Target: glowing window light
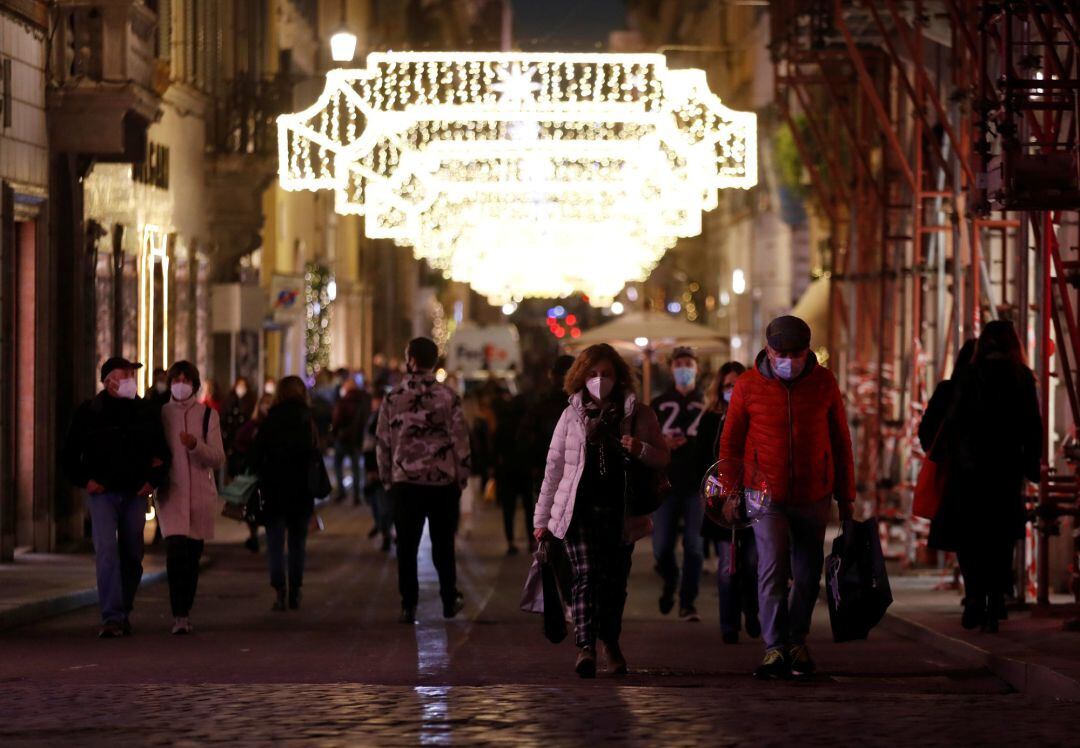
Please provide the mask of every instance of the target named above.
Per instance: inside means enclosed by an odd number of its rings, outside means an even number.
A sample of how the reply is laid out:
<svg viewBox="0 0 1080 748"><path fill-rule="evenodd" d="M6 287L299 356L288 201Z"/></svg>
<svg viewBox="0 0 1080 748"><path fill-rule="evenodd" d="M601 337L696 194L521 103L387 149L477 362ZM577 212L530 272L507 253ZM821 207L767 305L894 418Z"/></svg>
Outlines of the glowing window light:
<svg viewBox="0 0 1080 748"><path fill-rule="evenodd" d="M737 267L732 274L732 292L739 296L746 291L746 280L744 271Z"/></svg>

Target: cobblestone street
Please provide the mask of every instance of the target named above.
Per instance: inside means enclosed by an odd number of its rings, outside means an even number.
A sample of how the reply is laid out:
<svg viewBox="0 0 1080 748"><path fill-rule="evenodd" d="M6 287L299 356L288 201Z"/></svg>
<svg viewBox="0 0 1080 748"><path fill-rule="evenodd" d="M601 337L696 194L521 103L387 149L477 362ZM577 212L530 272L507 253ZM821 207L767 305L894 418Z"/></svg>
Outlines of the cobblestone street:
<svg viewBox="0 0 1080 748"><path fill-rule="evenodd" d="M827 613L820 607L811 643L824 673L809 682L759 683L748 675L760 658L760 643L720 644L713 576L703 578L701 625L662 618L656 609L657 586L646 541L638 545L624 639L631 675L582 683L572 672L574 651L569 641L555 647L542 638L537 618L516 611L528 557L504 557L494 510L482 510L471 538L460 543L459 570L467 601L462 618L445 623L439 613L431 564L423 557L420 623L413 627L397 625L395 563L364 540L369 521L365 509L328 511L326 532L312 539L303 608L298 612L272 614L262 561L237 546L212 546L213 564L203 578L194 616L196 635L184 638L169 636L165 585L150 586L140 593L131 639L94 639L97 610L90 608L0 635L0 741L3 745L252 744L273 741L303 745L586 745L601 742L626 745L836 744L838 734L861 744L1070 744L1076 705L1035 700L1015 693L988 672L966 669L917 644L877 630L869 641L836 646L827 638Z"/></svg>

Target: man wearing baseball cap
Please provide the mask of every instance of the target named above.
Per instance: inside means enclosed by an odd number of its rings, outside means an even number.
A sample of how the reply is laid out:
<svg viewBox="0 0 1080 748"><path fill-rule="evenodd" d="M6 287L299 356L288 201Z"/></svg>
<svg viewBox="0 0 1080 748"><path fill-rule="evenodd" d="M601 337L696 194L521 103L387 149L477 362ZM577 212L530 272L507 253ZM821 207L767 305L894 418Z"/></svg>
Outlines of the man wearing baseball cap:
<svg viewBox="0 0 1080 748"><path fill-rule="evenodd" d="M132 633L129 617L142 574L143 536L148 495L168 476L170 456L161 425L159 411L137 397L136 371L143 365L113 356L102 365L100 375L103 388L96 396L80 405L75 414L61 454L63 468L72 484L86 489L95 551L98 593L102 617L101 638L112 638Z"/></svg>
<svg viewBox="0 0 1080 748"><path fill-rule="evenodd" d="M824 555L824 537L833 499L838 503L841 519L850 517L855 496L853 457L843 397L831 372L819 365L810 347L811 329L802 319L784 315L772 321L766 331L767 347L758 354L754 367L736 381L719 450L719 459L740 460L766 479L772 501L769 511L753 525L759 559L758 576L760 617L766 653L762 664L755 672L756 677L771 678L810 674L816 668L805 643L818 595Z"/></svg>
<svg viewBox="0 0 1080 748"><path fill-rule="evenodd" d="M704 508L699 490L700 472L698 468L696 443L697 427L704 408L703 397L697 382L697 358L692 348L681 345L673 349L670 361L672 386L652 402L671 456L668 472L671 491L653 515L652 541L656 567L663 580L659 606L660 612L666 616L674 606L674 595L678 587L680 621L699 622L700 618L695 606L703 564L703 540L701 536ZM681 572L675 556L680 524L683 530L683 563Z"/></svg>

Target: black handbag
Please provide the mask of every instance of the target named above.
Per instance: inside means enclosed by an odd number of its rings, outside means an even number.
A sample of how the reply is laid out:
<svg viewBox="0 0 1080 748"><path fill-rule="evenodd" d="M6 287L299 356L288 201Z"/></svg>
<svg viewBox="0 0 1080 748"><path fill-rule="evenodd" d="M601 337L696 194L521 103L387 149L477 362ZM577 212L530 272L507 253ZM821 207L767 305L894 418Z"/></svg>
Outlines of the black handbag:
<svg viewBox="0 0 1080 748"><path fill-rule="evenodd" d="M309 459L307 475L307 494L314 499L321 499L329 496L332 490L332 485L326 468L322 450L319 445L317 430L313 419L311 425L313 439L312 444L311 455Z"/></svg>
<svg viewBox="0 0 1080 748"><path fill-rule="evenodd" d="M659 508L670 490L670 486L665 472L652 469L639 460L624 452L624 496L626 512L629 516L642 516L651 514ZM637 410L636 405L631 428L632 435L636 430Z"/></svg>

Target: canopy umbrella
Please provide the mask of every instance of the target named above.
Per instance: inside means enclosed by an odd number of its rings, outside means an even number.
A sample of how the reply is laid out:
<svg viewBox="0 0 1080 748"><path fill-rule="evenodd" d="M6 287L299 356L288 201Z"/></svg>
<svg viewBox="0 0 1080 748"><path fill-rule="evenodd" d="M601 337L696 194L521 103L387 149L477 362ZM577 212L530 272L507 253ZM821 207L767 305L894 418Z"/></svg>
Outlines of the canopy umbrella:
<svg viewBox="0 0 1080 748"><path fill-rule="evenodd" d="M610 322L587 331L578 338L567 343L567 348L574 352L598 343L609 343L621 353L628 355L640 355L644 358L643 373L643 390L646 403L650 400L651 364L656 354L670 350L677 346L691 346L698 353L711 353L729 350L730 339L708 328L665 313L648 310L627 313Z"/></svg>

